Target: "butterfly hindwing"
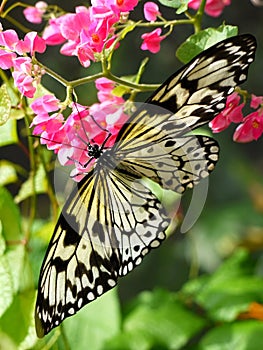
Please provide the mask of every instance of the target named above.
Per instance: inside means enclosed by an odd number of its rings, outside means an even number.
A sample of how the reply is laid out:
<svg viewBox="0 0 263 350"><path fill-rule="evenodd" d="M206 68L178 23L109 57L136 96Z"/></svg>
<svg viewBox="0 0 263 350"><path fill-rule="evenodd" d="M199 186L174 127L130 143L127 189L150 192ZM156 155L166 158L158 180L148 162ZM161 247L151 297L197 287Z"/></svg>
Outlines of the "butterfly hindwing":
<svg viewBox="0 0 263 350"><path fill-rule="evenodd" d="M146 177L156 182L165 189L169 189L181 194L188 188L191 188L209 175L209 173L213 170L218 159L219 151L219 147L217 142L211 138L199 135L183 136L177 138L165 137L160 133L156 138L156 142L146 143L143 148L138 149L125 153L125 157L121 165L130 172L142 177Z"/></svg>

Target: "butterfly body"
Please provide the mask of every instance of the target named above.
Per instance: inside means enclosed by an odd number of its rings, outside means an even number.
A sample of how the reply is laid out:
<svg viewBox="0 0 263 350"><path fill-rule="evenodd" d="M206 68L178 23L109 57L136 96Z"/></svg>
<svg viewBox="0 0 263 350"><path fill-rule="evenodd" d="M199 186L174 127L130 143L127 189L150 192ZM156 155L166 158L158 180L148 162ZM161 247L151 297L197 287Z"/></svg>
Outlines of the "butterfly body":
<svg viewBox="0 0 263 350"><path fill-rule="evenodd" d="M85 305L115 286L119 277L123 276L135 268L152 249L158 247L165 238L165 231L170 221L161 202L141 180L145 177L159 184L164 188L180 193L200 182L213 170L218 159L219 147L216 141L209 137L200 135L194 135L192 131L209 122L224 108L227 96L233 91L235 86L243 82L246 78L249 64L253 61L256 47L255 39L249 34L231 38L217 44L200 54L184 67L167 79L122 127L119 132L115 143L111 149L90 145L88 149L90 156L96 159L94 168L83 178L70 195L65 204L56 226L41 268L36 307L36 327L38 336L42 337L68 317L74 314Z"/></svg>

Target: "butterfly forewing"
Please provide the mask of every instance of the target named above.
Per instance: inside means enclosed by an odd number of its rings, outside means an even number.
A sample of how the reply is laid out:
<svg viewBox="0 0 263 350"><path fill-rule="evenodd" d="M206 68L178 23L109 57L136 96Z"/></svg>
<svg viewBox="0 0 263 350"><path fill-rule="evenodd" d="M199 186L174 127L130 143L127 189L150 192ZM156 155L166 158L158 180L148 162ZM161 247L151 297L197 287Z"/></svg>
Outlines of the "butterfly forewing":
<svg viewBox="0 0 263 350"><path fill-rule="evenodd" d="M233 91L234 87L246 79L249 64L253 61L256 47L255 39L249 34L231 38L215 45L199 55L179 71L170 77L131 117L127 123L123 125L111 150L105 150L97 160L95 167L78 185L66 202L56 226L41 269L36 307L36 327L38 336L42 336L58 325L66 318L76 313L79 309L116 285L118 277L126 274L139 264L150 250L158 246L165 237L164 231L169 224L169 220L161 203L140 179L145 176L167 188L181 193L188 187L192 187L213 170L218 158L219 147L215 141L209 137L192 135L190 131L210 121L224 108L227 96Z"/></svg>

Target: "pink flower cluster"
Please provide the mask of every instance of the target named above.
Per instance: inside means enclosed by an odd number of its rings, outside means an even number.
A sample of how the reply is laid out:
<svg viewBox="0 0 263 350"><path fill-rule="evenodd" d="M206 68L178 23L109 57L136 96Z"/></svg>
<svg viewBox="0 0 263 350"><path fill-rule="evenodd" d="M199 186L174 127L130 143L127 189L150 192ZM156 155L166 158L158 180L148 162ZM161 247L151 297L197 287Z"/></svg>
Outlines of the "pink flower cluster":
<svg viewBox="0 0 263 350"><path fill-rule="evenodd" d="M205 8L205 12L209 15L213 17L217 17L220 16L225 6L229 6L231 4L231 0L207 0ZM188 7L196 10L199 8L201 1L202 0L190 0L188 3Z"/></svg>
<svg viewBox="0 0 263 350"><path fill-rule="evenodd" d="M81 64L85 67L89 67L91 61L96 61L103 49L112 47L117 48L119 44L118 37L116 30L116 24L123 21L127 18L127 14L138 4L138 0L92 0L92 6L88 8L83 6L76 7L75 13L70 13L62 15L56 18L51 18L43 33L43 38L47 45L62 45L60 52L64 55L71 56L77 56ZM158 28L150 33L142 35L143 42L141 48L143 50L148 50L153 53L160 51L160 43L165 37L160 35L162 30ZM36 3L35 7L29 7L24 10L24 14L27 20L33 23L40 23L48 5L42 1ZM152 2L147 2L144 7L144 14L147 21L155 21L160 14L158 6Z"/></svg>
<svg viewBox="0 0 263 350"><path fill-rule="evenodd" d="M141 47L142 50L148 50L152 53L156 53L160 51L160 45L161 41L165 39L166 36L161 36L161 28L157 28L151 32L143 34L141 37L143 40ZM161 15L158 5L152 2L146 2L144 6L144 15L146 20L152 22L156 21L157 17Z"/></svg>
<svg viewBox="0 0 263 350"><path fill-rule="evenodd" d="M96 81L96 86L99 90L98 96L101 103L94 103L90 108L74 103L72 107L72 112L66 120L63 115L59 110L60 106L60 101L52 95L45 95L35 100L30 106L36 115L30 127L34 127L33 134L40 135L40 139L41 143L46 145L48 149L53 150L58 155L58 159L62 165L75 165L75 169L71 172L71 176L78 182L91 167L95 160L89 154L89 145L102 145L106 139L105 147L112 147L116 139L118 133L121 127L126 121L128 117L123 111L124 101L121 97L116 97L112 94L112 90L115 86L111 81L105 78L101 78Z"/></svg>
<svg viewBox="0 0 263 350"><path fill-rule="evenodd" d="M15 84L22 95L32 98L36 90L36 86L40 81L41 77L44 73L39 66L32 63L32 56L37 52L42 53L46 50L46 45L44 40L38 36L36 32L31 32L25 35L24 40L19 40L17 33L13 30L0 31L0 68L4 69L4 70L12 68L13 69L12 74Z"/></svg>
<svg viewBox="0 0 263 350"><path fill-rule="evenodd" d="M60 51L62 55L77 56L80 62L84 67L88 67L91 61L96 61L98 55L104 48L108 48L116 44L115 24L121 20L124 14L132 10L137 4L139 0L93 0L91 7L78 6L75 13L68 13L56 18L51 18L48 25L43 32L43 38L47 45L56 45L63 44ZM36 20L40 17L36 16Z"/></svg>
<svg viewBox="0 0 263 350"><path fill-rule="evenodd" d="M220 132L224 130L232 123L241 123L236 129L233 136L234 141L239 142L250 142L258 139L262 135L263 131L263 96L259 96L251 95L251 100L250 107L255 110L244 118L242 110L245 104L246 103L240 103L240 96L235 92L227 98L226 108L208 124L215 133Z"/></svg>

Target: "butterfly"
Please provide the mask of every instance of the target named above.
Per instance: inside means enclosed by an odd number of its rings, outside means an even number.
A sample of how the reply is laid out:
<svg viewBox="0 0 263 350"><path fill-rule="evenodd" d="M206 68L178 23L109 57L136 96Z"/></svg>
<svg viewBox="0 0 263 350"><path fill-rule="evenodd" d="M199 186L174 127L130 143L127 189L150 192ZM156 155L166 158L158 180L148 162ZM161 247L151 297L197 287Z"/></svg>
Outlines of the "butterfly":
<svg viewBox="0 0 263 350"><path fill-rule="evenodd" d="M191 131L209 122L224 109L227 96L233 92L235 87L246 80L249 66L254 59L256 47L255 38L249 34L232 37L220 42L201 53L165 81L129 119L121 128L112 149L89 145L89 154L96 159L95 166L78 184L65 203L51 239L41 268L35 314L37 335L42 337L56 327L66 318L73 315L86 304L94 300L115 286L119 277L123 276L134 269L152 249L158 247L165 238L165 231L170 221L161 202L141 180L146 177L167 189L180 193L198 183L213 170L218 159L219 147L216 141L209 137L200 135L193 135Z"/></svg>

